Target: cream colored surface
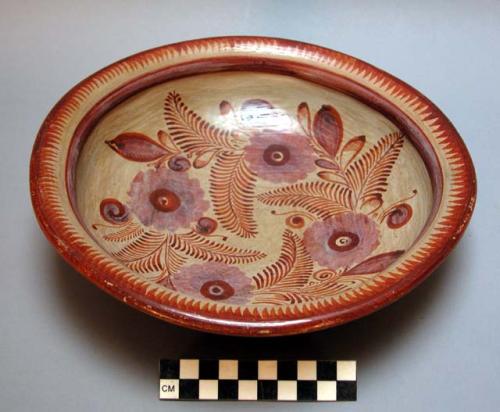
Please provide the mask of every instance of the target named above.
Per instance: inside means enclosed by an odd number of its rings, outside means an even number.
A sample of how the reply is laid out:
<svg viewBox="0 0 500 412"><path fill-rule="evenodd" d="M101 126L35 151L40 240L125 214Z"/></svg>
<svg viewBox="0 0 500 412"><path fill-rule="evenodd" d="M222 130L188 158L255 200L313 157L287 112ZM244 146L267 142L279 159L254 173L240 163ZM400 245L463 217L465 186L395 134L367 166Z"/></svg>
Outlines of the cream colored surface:
<svg viewBox="0 0 500 412"><path fill-rule="evenodd" d="M276 380L277 378L277 361L275 360L259 360L258 363L258 379L261 380Z"/></svg>
<svg viewBox="0 0 500 412"><path fill-rule="evenodd" d="M297 379L300 380L316 380L317 376L317 362L315 361L300 360L297 364Z"/></svg>
<svg viewBox="0 0 500 412"><path fill-rule="evenodd" d="M99 205L102 199L110 197L127 203L130 184L136 174L148 168L145 164L128 161L109 148L104 142L124 132L141 132L155 139L158 130L167 130L163 116L164 99L169 92L176 91L187 105L191 109L219 128L236 129L242 126L263 129L288 130L302 133L296 118L297 105L302 102L307 102L313 115L323 104L333 105L341 115L344 125L344 143L353 136L365 135L367 140L365 151L385 135L399 130L396 126L384 116L349 96L299 79L281 75L259 73L231 72L226 73L199 75L164 83L136 94L106 114L91 133L81 153L76 173L77 207L89 232L93 233L103 249L109 252L116 251L117 245L103 241L99 233L91 229L92 224L104 222L99 214ZM381 239L379 248L373 254L394 250L410 248L422 229L429 215L432 204L432 196L430 180L422 160L408 138L390 176L388 190L384 195L384 208L408 196L417 188L418 194L410 202L414 212L413 218L407 225L396 231L381 225ZM256 249L268 254L265 259L244 265L243 270L251 276L277 259L280 249L285 217L272 216L271 210L278 209L256 201L254 205L259 234L255 239L243 239L219 227L217 233L228 237L228 244L249 249ZM219 103L223 100L230 101L237 113L244 100L258 98L268 100L275 108L272 117L243 118L238 125L232 116L222 116L219 112ZM208 198L208 178L209 166L202 169L189 169L189 176L199 178ZM276 188L281 185L258 180L256 194ZM316 171L307 176L307 180L317 180ZM288 212L291 208L278 208L280 212ZM207 216L214 216L213 211L209 209Z"/></svg>
<svg viewBox="0 0 500 412"><path fill-rule="evenodd" d="M208 380L203 379L199 380L199 399L202 400L214 400L218 399L218 380Z"/></svg>
<svg viewBox="0 0 500 412"><path fill-rule="evenodd" d="M257 400L258 395L257 380L238 380L238 396L239 400Z"/></svg>
<svg viewBox="0 0 500 412"><path fill-rule="evenodd" d="M317 384L317 400L320 401L336 401L336 382L334 381L318 381Z"/></svg>
<svg viewBox="0 0 500 412"><path fill-rule="evenodd" d="M242 40L235 44L223 42L217 43L206 43L195 47L187 47L182 50L167 48L161 51L161 56L153 52L145 53L142 57L144 65L130 65L122 62L113 68L113 74L99 80L93 79L85 84L86 91L79 96L78 102L61 123L62 131L56 133L57 145L50 149L52 159L47 166L47 173L53 183L53 187L50 194L65 193L66 185L64 163L73 133L82 118L101 98L135 77L162 68L200 58L234 56L250 54L256 57L266 58L272 56L278 59L292 59L297 62L309 64L346 77L362 84L369 89L387 98L416 124L428 138L442 166L444 178L444 186L437 213L430 223L430 228L407 252L407 259L421 259L422 253L432 243L435 230L448 226L445 219L456 195L451 192L454 186L453 179L458 173L453 170L448 149L442 141L443 135L436 124L436 118L425 116L427 105L396 92L382 79L355 68L348 59L322 56L313 52L305 52L299 48L278 46L275 41L263 39L256 42ZM95 250L95 256L101 262L112 266L119 271L119 277L128 276L131 272L101 249L87 231L80 227L80 222L74 214L68 196L63 196L56 199L52 209L61 216L61 221L64 226L64 231L82 246L91 245ZM150 291L156 296L165 293L165 289L141 276L128 277L135 284L147 284ZM397 277L403 273L402 265L397 265L386 276ZM104 280L106 287L113 288L115 280ZM60 248L68 247L62 240ZM363 286L364 291L369 290ZM164 316L158 312L158 316Z"/></svg>
<svg viewBox="0 0 500 412"><path fill-rule="evenodd" d="M197 359L181 359L180 362L180 368L179 375L180 379L198 379L199 377L199 360Z"/></svg>
<svg viewBox="0 0 500 412"><path fill-rule="evenodd" d="M356 361L337 361L337 380L348 381L355 381L356 379Z"/></svg>
<svg viewBox="0 0 500 412"><path fill-rule="evenodd" d="M179 379L160 379L159 398L162 399L179 399Z"/></svg>
<svg viewBox="0 0 500 412"><path fill-rule="evenodd" d="M237 379L238 377L238 361L236 360L220 360L219 363L219 379Z"/></svg>
<svg viewBox="0 0 500 412"><path fill-rule="evenodd" d="M277 399L280 401L292 401L297 400L297 381L288 381L284 380L282 381L278 381L277 386Z"/></svg>

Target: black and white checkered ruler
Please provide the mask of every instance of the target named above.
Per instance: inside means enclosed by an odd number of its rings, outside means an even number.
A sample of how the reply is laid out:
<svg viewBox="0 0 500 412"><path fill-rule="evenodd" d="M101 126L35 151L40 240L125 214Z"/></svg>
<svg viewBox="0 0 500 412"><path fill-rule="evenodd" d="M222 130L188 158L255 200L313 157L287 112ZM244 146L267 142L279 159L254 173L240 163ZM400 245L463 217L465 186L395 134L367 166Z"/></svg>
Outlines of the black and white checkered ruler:
<svg viewBox="0 0 500 412"><path fill-rule="evenodd" d="M177 359L177 360L160 360L160 399L181 400L236 400L313 401L355 401L357 394L356 361L310 360L219 360Z"/></svg>

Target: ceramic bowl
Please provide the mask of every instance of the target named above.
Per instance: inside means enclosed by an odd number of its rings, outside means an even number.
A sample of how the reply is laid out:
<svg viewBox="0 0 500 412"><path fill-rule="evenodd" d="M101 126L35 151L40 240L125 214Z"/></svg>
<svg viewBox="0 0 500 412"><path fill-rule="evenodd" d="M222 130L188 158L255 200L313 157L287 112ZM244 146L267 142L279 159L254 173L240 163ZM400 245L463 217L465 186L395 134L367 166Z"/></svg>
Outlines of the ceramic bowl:
<svg viewBox="0 0 500 412"><path fill-rule="evenodd" d="M451 123L428 99L400 80L358 59L324 48L287 40L251 37L228 37L189 41L146 51L112 64L78 84L59 101L42 125L34 146L31 163L31 194L36 215L44 232L60 254L89 280L129 305L174 324L217 333L256 336L295 334L338 325L368 314L400 298L427 277L457 243L471 216L475 198L474 170L467 149Z"/></svg>

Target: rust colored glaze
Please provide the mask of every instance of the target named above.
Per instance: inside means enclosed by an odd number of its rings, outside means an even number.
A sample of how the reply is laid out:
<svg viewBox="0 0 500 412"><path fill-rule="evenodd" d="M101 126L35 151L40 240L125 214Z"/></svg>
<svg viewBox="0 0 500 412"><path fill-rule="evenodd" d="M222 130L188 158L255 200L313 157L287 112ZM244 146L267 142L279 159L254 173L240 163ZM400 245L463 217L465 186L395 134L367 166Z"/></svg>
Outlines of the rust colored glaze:
<svg viewBox="0 0 500 412"><path fill-rule="evenodd" d="M64 258L92 282L120 300L151 315L182 326L217 333L250 336L273 336L308 332L334 326L367 315L405 295L427 277L455 246L470 220L475 201L476 185L473 166L465 145L447 118L426 98L405 83L368 64L335 51L288 40L254 37L226 37L190 41L146 51L112 64L78 84L53 108L40 130L32 152L30 176L32 202L42 230Z"/></svg>

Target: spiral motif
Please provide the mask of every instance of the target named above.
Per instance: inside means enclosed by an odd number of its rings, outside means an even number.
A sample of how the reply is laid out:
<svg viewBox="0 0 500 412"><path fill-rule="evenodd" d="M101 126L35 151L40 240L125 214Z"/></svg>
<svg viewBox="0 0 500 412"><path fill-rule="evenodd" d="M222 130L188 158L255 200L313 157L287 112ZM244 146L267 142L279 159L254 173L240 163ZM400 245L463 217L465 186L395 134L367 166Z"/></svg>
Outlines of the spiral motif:
<svg viewBox="0 0 500 412"><path fill-rule="evenodd" d="M168 162L168 166L171 170L179 172L183 172L187 170L191 167L191 163L190 162L186 157L180 156L176 156L171 158Z"/></svg>
<svg viewBox="0 0 500 412"><path fill-rule="evenodd" d="M322 282L329 280L333 280L339 276L336 272L329 269L323 269L317 271L313 273L312 278L317 281Z"/></svg>
<svg viewBox="0 0 500 412"><path fill-rule="evenodd" d="M100 204L100 213L103 219L108 222L114 224L124 222L128 220L129 214L127 207L120 202L116 199L112 198L107 198L102 200Z"/></svg>
<svg viewBox="0 0 500 412"><path fill-rule="evenodd" d="M287 218L285 222L289 227L297 229L304 227L305 223L305 221L303 217L299 215L292 215L288 217Z"/></svg>
<svg viewBox="0 0 500 412"><path fill-rule="evenodd" d="M402 203L394 207L389 213L387 219L387 224L389 228L393 229L397 229L405 225L412 217L413 211L410 205L406 203Z"/></svg>
<svg viewBox="0 0 500 412"><path fill-rule="evenodd" d="M204 235L208 235L212 233L216 230L217 226L217 222L214 219L206 217L203 217L198 220L196 227L196 230L199 234Z"/></svg>

